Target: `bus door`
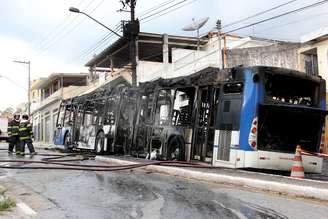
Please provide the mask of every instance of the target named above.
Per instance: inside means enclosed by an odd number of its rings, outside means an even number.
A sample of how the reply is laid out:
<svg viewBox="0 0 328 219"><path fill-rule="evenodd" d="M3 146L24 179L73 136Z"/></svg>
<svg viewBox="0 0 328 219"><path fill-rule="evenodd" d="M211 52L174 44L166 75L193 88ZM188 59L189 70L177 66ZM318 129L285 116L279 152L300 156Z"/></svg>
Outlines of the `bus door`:
<svg viewBox="0 0 328 219"><path fill-rule="evenodd" d="M66 111L66 106L64 102L61 102L61 103L57 112L56 127L56 129L54 135L54 144L57 145L63 145L64 139L63 127L64 125L63 123Z"/></svg>
<svg viewBox="0 0 328 219"><path fill-rule="evenodd" d="M122 100L120 104L120 110L118 111L118 115L117 128L115 138L115 145L117 146L121 146L122 153L126 154L130 154L130 150L132 146L133 137L133 133L136 116L137 108L137 93L133 90L125 90L122 96Z"/></svg>
<svg viewBox="0 0 328 219"><path fill-rule="evenodd" d="M148 142L152 127L153 123L153 118L152 113L154 97L155 96L153 90L152 92L148 92L143 94L140 94L137 109L138 111L137 118L135 126L134 135L134 149L133 154L138 157L146 157L149 151Z"/></svg>
<svg viewBox="0 0 328 219"><path fill-rule="evenodd" d="M69 101L65 101L60 104L57 114L56 127L56 129L54 135L54 144L59 145L63 145L68 146L66 145L71 145L70 137L71 133L70 134L73 124L72 120L73 114L73 106L72 101L68 102Z"/></svg>
<svg viewBox="0 0 328 219"><path fill-rule="evenodd" d="M172 100L174 95L174 90L170 89L162 89L158 91L155 105L153 105L153 124L149 133L149 152L155 151L165 157L167 154L166 148L164 147L166 138L166 132L169 128L172 122L171 117L172 104Z"/></svg>
<svg viewBox="0 0 328 219"><path fill-rule="evenodd" d="M195 116L195 123L193 136L192 153L192 159L201 161L206 162L212 162L213 153L214 133L215 132L214 127L214 120L218 105L220 90L218 87L205 86L207 87L201 87L198 89L198 93L196 101L197 105L197 108Z"/></svg>
<svg viewBox="0 0 328 219"><path fill-rule="evenodd" d="M95 133L94 114L94 102L88 101L87 101L83 108L82 120L79 127L78 125L77 127L79 130L78 147L84 149L94 149L95 141Z"/></svg>
<svg viewBox="0 0 328 219"><path fill-rule="evenodd" d="M120 102L120 95L115 94L107 97L105 105L104 114L105 119L104 120L104 124L103 128L105 136L106 136L105 141L106 141L105 146L105 151L111 153L115 153L114 140L116 125L116 113L118 110Z"/></svg>
<svg viewBox="0 0 328 219"><path fill-rule="evenodd" d="M235 167L238 159L237 155L239 147L240 125L240 116L242 101L242 97L241 93L243 88L241 83L228 83L223 85L222 94L219 99L219 103L218 110L215 121L215 128L214 151L214 156L213 165L217 164L229 167Z"/></svg>

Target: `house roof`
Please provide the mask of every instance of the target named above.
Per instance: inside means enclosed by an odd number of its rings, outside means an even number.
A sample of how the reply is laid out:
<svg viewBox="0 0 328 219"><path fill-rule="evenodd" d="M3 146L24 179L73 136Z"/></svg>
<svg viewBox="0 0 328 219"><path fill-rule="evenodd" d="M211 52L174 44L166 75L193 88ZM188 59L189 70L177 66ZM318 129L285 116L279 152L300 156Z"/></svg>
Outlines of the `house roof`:
<svg viewBox="0 0 328 219"><path fill-rule="evenodd" d="M87 77L88 75L88 73L53 73L46 78L41 78L32 83L31 87L32 91L34 89L41 89L45 87L51 83L52 82L62 77L65 78L76 78Z"/></svg>
<svg viewBox="0 0 328 219"><path fill-rule="evenodd" d="M318 41L322 41L328 39L328 27L323 27L325 28L321 28L315 31L314 31L302 36L301 39L301 43L305 43Z"/></svg>
<svg viewBox="0 0 328 219"><path fill-rule="evenodd" d="M115 56L116 60L114 61L115 67L120 67L120 64L124 62L124 63L129 62L130 57L129 46L129 40L125 37L120 38L89 61L84 66L91 67L95 66L100 67L104 67L109 66L109 60L110 56ZM138 45L138 51L141 53L145 52L150 49L154 53L159 50L162 51L163 38L163 34L140 32L137 37ZM207 37L202 37L200 40L196 37L170 35L169 35L168 36L168 42L169 46L174 47L191 47L196 48L199 40L199 45L205 45L208 41Z"/></svg>

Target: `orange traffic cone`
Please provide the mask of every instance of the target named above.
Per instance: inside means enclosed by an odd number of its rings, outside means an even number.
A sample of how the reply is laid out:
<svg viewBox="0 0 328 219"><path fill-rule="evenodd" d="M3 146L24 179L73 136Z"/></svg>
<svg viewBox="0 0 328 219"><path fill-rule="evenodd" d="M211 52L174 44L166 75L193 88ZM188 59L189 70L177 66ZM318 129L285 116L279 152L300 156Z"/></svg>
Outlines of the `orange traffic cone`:
<svg viewBox="0 0 328 219"><path fill-rule="evenodd" d="M304 168L302 163L301 150L301 146L299 145L297 145L294 159L293 160L293 165L291 171L291 177L294 178L304 179Z"/></svg>

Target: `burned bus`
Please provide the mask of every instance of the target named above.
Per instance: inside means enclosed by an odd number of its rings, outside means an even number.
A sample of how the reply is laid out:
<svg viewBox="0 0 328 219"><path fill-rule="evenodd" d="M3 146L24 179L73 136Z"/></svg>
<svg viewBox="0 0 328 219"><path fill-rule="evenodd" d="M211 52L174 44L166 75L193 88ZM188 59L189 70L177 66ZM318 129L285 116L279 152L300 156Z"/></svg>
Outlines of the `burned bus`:
<svg viewBox="0 0 328 219"><path fill-rule="evenodd" d="M93 111L89 111L85 108L76 115L76 122L74 126L81 128L87 120L98 124L98 129L85 132L80 131L76 146L89 145L85 148L93 149L100 153L127 154L140 157L147 157L151 159L172 160L181 160L206 162L216 166L223 166L235 168L254 168L284 170L290 170L296 146L301 145L303 149L309 152L318 152L326 113L325 108L325 81L319 77L311 76L296 71L280 68L255 66L257 67L238 67L221 70L214 68L208 68L188 76L169 79L159 79L154 81L142 83L136 88L125 88L117 92L111 92L105 95L101 103L95 98L91 98L89 102L83 103L91 104ZM322 158L303 155L303 162L306 172L320 172L322 167ZM105 107L95 107L97 105Z"/></svg>

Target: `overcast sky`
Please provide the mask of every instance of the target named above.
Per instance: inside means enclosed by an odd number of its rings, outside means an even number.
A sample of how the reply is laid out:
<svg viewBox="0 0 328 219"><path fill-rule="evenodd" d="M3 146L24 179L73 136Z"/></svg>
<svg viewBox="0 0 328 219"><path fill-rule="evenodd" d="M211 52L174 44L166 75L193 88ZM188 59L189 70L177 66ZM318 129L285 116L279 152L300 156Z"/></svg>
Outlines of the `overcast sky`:
<svg viewBox="0 0 328 219"><path fill-rule="evenodd" d="M0 0L0 63L1 67L0 74L7 77L13 81L0 77L0 90L1 94L0 111L9 106L14 106L26 100L27 66L11 62L15 60L31 60L31 78L46 76L54 72L86 72L84 65L93 55L98 53L117 38L113 37L104 40L102 44L95 44L107 34L107 30L82 15L73 14L68 11L69 6L78 7L113 29L120 20L127 19L129 14L122 12L117 12L121 7L119 0ZM183 27L191 23L192 18L198 19L209 16L209 21L200 31L204 33L213 29L218 18L222 20L223 26L227 24L289 1L291 0L187 0L179 5L180 8L165 15L149 20L142 20L141 31L148 32L195 35L195 33L181 31ZM250 35L283 40L298 41L302 35L328 25L328 3L318 7L270 21L238 32L237 33L245 36ZM234 27L242 26L316 2L321 0L297 0L285 6L260 16L238 24ZM140 18L150 15L156 11L153 7L169 0L137 0L137 14ZM183 0L172 1L170 5L177 4ZM227 27L226 31L231 30Z"/></svg>

